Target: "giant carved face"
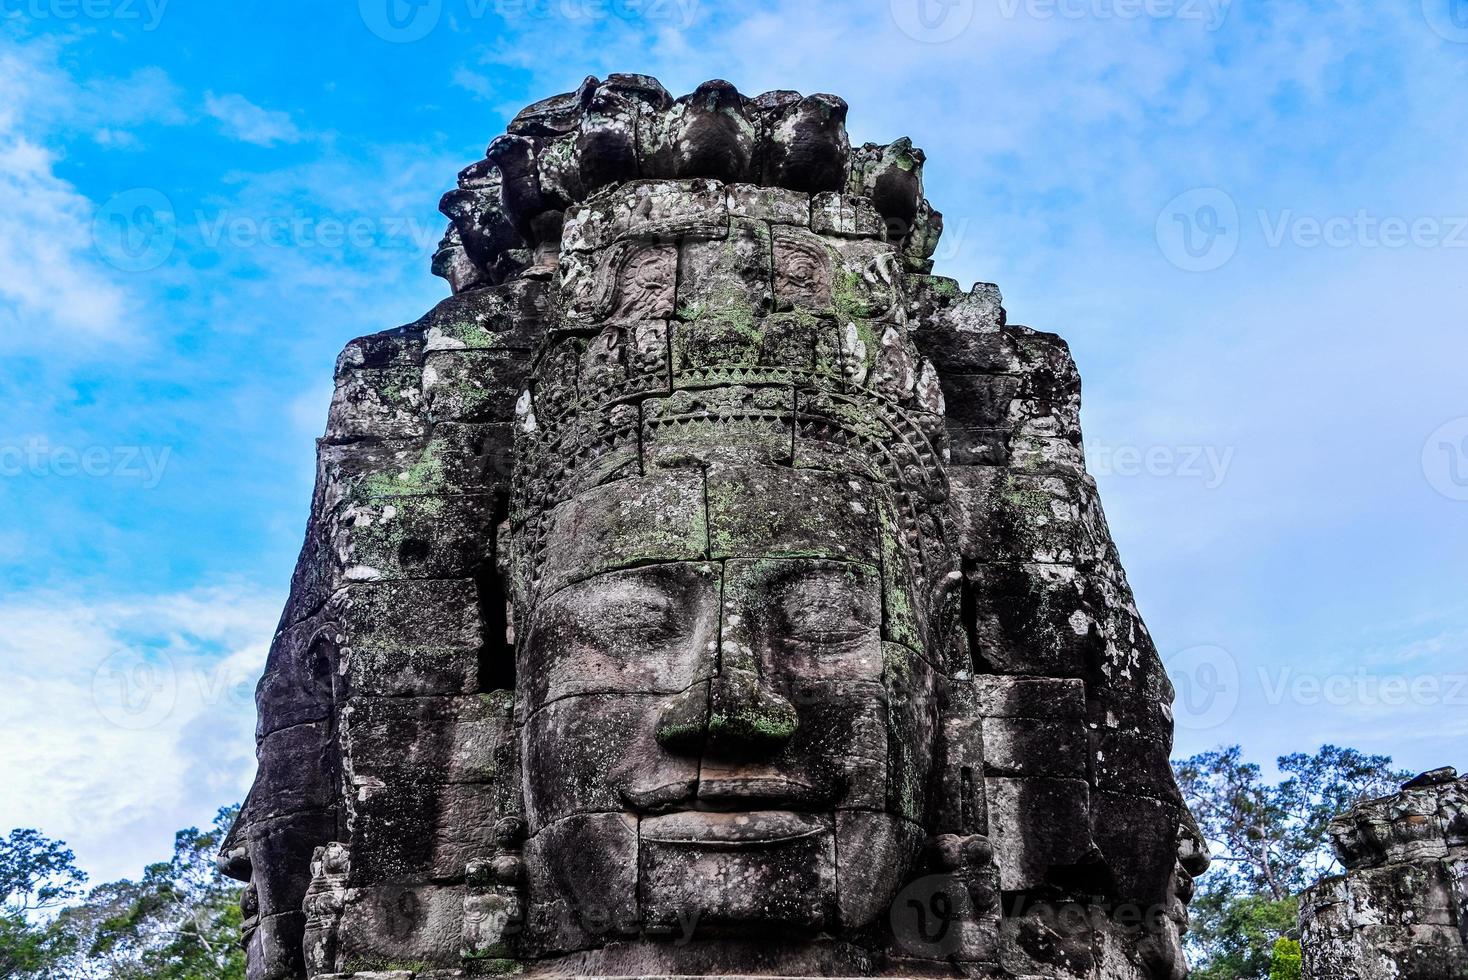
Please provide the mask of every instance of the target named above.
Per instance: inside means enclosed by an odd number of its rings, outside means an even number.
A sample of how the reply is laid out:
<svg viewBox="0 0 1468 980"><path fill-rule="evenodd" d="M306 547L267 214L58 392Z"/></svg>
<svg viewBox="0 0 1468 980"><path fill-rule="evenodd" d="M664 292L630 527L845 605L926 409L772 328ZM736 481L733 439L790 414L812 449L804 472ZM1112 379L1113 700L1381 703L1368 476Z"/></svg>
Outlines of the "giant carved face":
<svg viewBox="0 0 1468 980"><path fill-rule="evenodd" d="M912 975L913 970L1036 976L1177 978L1191 879L1208 861L1169 769L1171 689L1127 587L1081 455L1078 374L1060 338L1008 323L996 288L930 276L943 218L922 199L921 154L907 141L851 147L839 98L774 91L749 100L719 80L676 102L653 78L617 74L526 108L440 203L453 225L434 261L457 293L415 324L354 342L342 356L307 542L260 690L260 776L224 855L228 873L252 882L246 909L251 978L283 980L399 964L545 975ZM940 949L896 914L917 904L895 894L914 877L939 879L962 925ZM1122 922L1057 935L1044 909L1097 902L1165 909L1165 921L1144 935ZM506 593L513 601L514 658L502 643ZM1002 893L1040 901L1038 911L999 909Z"/></svg>
<svg viewBox="0 0 1468 980"><path fill-rule="evenodd" d="M575 932L687 936L691 928L731 931L777 926L822 930L864 926L885 910L921 844L935 734L935 676L923 650L884 638L884 620L918 605L909 585L895 574L884 586L882 546L897 537L886 489L865 479L791 467L720 466L662 471L605 485L547 514L546 570L519 654L533 927L552 945L577 943Z"/></svg>

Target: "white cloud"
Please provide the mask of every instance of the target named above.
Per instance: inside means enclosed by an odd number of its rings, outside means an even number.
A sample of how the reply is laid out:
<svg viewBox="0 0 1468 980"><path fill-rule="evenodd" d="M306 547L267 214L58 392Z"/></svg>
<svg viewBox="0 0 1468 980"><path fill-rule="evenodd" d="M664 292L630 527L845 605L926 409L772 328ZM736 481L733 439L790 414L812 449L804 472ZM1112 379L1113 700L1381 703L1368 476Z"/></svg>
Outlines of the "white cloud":
<svg viewBox="0 0 1468 980"><path fill-rule="evenodd" d="M134 149L139 141L132 128L146 123L177 124L185 119L178 107L178 91L163 71L144 67L123 78L97 78L80 83L58 65L62 49L55 41L36 41L24 46L0 41L0 89L10 94L0 112L0 351L27 347L64 348L83 357L94 352L94 343L132 337L129 327L139 306L130 282L106 258L94 238L95 204L56 172L69 134L87 132L100 146Z"/></svg>
<svg viewBox="0 0 1468 980"><path fill-rule="evenodd" d="M14 596L0 603L0 661L6 664L8 681L0 691L0 738L12 749L0 757L0 831L30 825L68 842L95 881L138 875L147 863L167 856L175 829L208 821L216 807L240 801L253 773L253 686L263 666L281 597L244 586L224 586L159 596L118 596L90 599L72 595L36 594Z"/></svg>
<svg viewBox="0 0 1468 980"><path fill-rule="evenodd" d="M494 97L494 88L487 78L465 67L461 66L455 70L452 76L453 84L468 91L480 99L488 100Z"/></svg>
<svg viewBox="0 0 1468 980"><path fill-rule="evenodd" d="M54 173L55 154L16 133L0 130L0 301L0 347L19 342L65 342L66 337L105 338L122 331L128 300L125 290L110 280L112 271L100 261L92 239L93 204Z"/></svg>
<svg viewBox="0 0 1468 980"><path fill-rule="evenodd" d="M267 147L279 143L299 142L305 137L286 112L265 109L236 94L217 95L206 91L204 103L205 112L222 123L226 134L241 141Z"/></svg>

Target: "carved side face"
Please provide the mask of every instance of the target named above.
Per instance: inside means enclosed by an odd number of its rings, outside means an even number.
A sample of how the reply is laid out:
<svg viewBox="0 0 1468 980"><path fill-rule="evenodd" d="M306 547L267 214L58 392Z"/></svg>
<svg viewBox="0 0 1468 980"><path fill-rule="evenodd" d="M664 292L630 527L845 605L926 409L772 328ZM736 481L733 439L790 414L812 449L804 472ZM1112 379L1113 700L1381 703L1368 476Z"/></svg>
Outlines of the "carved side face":
<svg viewBox="0 0 1468 980"><path fill-rule="evenodd" d="M608 485L550 513L546 576L519 652L533 929L552 947L618 932L683 937L693 928L804 927L814 930L862 926L885 910L922 840L935 731L934 675L920 651L883 639L884 602L915 606L915 596L885 592L879 543L893 536L878 484L779 466L673 470ZM681 508L676 501L697 495L707 506Z"/></svg>

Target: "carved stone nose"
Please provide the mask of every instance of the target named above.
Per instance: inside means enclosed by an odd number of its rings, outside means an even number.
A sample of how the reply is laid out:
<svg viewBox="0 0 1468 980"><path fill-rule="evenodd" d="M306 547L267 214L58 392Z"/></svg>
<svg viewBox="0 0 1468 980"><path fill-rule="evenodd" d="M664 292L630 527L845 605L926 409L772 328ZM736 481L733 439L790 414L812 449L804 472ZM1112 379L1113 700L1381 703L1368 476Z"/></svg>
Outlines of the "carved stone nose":
<svg viewBox="0 0 1468 980"><path fill-rule="evenodd" d="M707 682L692 685L689 689L670 698L660 710L654 735L661 746L671 752L682 755L699 755L702 751L707 733L709 710L709 688Z"/></svg>
<svg viewBox="0 0 1468 980"><path fill-rule="evenodd" d="M667 750L684 755L706 752L725 758L763 757L778 751L796 731L798 720L796 711L788 700L765 686L756 672L748 669L727 667L706 685L699 684L669 699L660 712L655 733L656 740Z"/></svg>
<svg viewBox="0 0 1468 980"><path fill-rule="evenodd" d="M708 751L724 756L767 755L779 750L794 734L798 724L797 713L790 702L764 685L756 672L748 669L727 667L712 680L706 747Z"/></svg>

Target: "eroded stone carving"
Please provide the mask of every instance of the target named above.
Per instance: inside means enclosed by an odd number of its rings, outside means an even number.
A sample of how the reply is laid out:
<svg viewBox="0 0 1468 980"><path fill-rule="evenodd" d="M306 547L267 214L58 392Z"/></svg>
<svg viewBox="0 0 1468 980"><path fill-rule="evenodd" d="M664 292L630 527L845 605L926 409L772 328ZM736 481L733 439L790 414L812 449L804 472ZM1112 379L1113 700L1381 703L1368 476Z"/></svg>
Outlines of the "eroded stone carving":
<svg viewBox="0 0 1468 980"><path fill-rule="evenodd" d="M1402 793L1362 804L1331 822L1329 835L1346 873L1318 883L1301 896L1303 975L1311 980L1446 980L1468 976L1468 778L1458 778L1455 770L1448 768L1428 772L1405 784Z"/></svg>
<svg viewBox="0 0 1468 980"><path fill-rule="evenodd" d="M228 846L228 872L251 882L247 943L252 980L397 971L424 977L493 974L722 974L974 976L1121 980L1182 977L1186 902L1208 859L1170 774L1171 688L1132 600L1080 451L1078 375L1060 338L1007 324L997 289L931 275L941 217L922 196L923 154L908 141L852 148L840 98L775 91L750 100L722 81L675 100L648 76L615 75L526 108L441 203L452 224L433 262L455 293L415 324L353 342L343 354L305 546L260 693L260 777Z"/></svg>

